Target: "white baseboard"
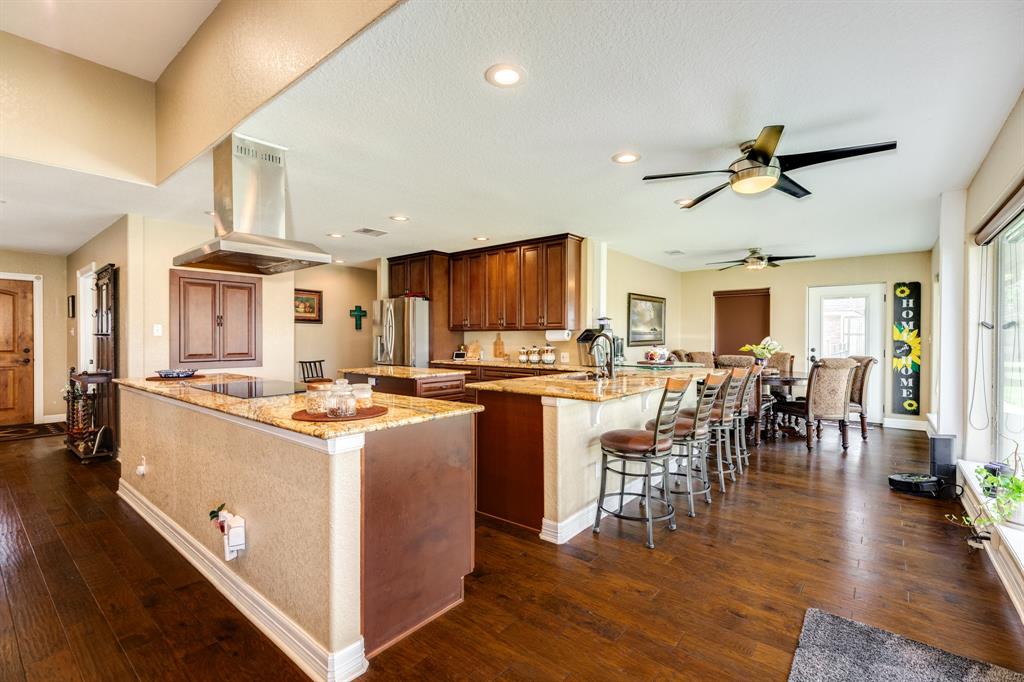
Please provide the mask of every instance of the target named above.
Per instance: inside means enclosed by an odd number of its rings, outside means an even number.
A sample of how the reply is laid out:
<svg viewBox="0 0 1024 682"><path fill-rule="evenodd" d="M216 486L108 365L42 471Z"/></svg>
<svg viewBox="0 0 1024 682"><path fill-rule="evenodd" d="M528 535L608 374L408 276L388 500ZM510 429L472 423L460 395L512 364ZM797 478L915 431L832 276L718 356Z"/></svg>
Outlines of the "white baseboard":
<svg viewBox="0 0 1024 682"><path fill-rule="evenodd" d="M892 417L885 417L882 424L884 428L890 428L921 431L928 432L928 420Z"/></svg>
<svg viewBox="0 0 1024 682"><path fill-rule="evenodd" d="M44 415L36 422L41 424L46 423L55 423L63 421L66 419L66 415L63 413L58 413L56 414Z"/></svg>
<svg viewBox="0 0 1024 682"><path fill-rule="evenodd" d="M364 673L368 666L362 637L339 651L329 652L316 640L251 586L226 567L221 559L197 541L172 519L154 506L122 478L119 482L118 495L124 500L183 556L217 589L304 671L312 679L327 682L341 682L354 679Z"/></svg>
<svg viewBox="0 0 1024 682"><path fill-rule="evenodd" d="M556 544L564 544L576 535L585 530L592 529L597 507L597 500L560 522L553 521L546 518L542 519L542 529L539 537L543 540ZM643 479L633 479L625 488L625 492L639 494L642 490ZM607 516L606 511L601 517Z"/></svg>

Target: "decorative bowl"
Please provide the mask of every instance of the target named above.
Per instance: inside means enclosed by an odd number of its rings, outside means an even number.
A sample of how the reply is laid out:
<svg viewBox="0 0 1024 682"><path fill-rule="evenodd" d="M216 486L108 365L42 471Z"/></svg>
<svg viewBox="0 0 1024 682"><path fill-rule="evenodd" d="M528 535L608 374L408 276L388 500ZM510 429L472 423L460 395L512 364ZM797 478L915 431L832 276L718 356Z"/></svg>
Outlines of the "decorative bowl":
<svg viewBox="0 0 1024 682"><path fill-rule="evenodd" d="M156 373L160 378L187 378L191 377L196 373L197 369L188 369L178 368L180 369L157 370Z"/></svg>

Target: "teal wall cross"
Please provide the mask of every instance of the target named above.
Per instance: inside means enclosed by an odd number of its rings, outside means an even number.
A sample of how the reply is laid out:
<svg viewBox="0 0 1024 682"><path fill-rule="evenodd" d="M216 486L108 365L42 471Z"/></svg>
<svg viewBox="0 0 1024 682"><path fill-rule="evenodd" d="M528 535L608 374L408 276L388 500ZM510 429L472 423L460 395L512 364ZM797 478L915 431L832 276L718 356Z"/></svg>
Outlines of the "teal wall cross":
<svg viewBox="0 0 1024 682"><path fill-rule="evenodd" d="M357 331L362 329L362 319L368 315L367 311L362 309L360 305L356 305L349 313L350 317L354 318L355 322L355 328Z"/></svg>

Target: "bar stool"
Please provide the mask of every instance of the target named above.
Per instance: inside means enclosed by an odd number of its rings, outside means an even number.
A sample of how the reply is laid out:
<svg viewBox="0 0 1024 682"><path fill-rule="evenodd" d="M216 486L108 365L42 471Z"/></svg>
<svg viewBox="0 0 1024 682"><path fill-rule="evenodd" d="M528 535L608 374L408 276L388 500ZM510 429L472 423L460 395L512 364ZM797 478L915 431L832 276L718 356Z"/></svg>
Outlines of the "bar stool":
<svg viewBox="0 0 1024 682"><path fill-rule="evenodd" d="M676 464L676 472L669 471L671 486L668 491L672 495L687 495L688 515L693 518L695 514L693 499L695 495L703 495L707 504L711 503L711 488L708 463L710 436L710 425L713 408L720 391L729 375L723 373L710 373L698 384L697 399L692 417L678 416L673 436L673 443L679 450L674 457ZM693 472L698 472L701 484L701 490L693 490ZM680 476L685 480L686 491L678 490ZM656 424L655 419L646 423L649 430L654 428ZM694 459L698 462L700 466L694 466Z"/></svg>
<svg viewBox="0 0 1024 682"><path fill-rule="evenodd" d="M753 365L748 373L739 396L734 414L734 446L737 453L737 462L740 474L744 474L745 468L749 466L749 451L747 439L748 420L751 416L751 409L757 409L751 407L754 392L758 384L758 380L763 369L763 365Z"/></svg>
<svg viewBox="0 0 1024 682"><path fill-rule="evenodd" d="M689 377L668 379L660 402L654 431L639 429L621 429L604 432L600 438L602 455L600 488L593 530L595 534L600 533L600 523L603 512L624 520L644 522L647 526L647 548L654 549L653 526L654 521L669 520L668 530L675 530L674 508L669 497L664 481L673 446L673 434L681 403L690 382ZM658 475L663 479L661 503L666 507L663 513L655 515L652 506L652 479ZM636 516L623 513L623 507L626 496L640 497L644 516ZM625 479L627 478L643 478L643 493L625 492ZM606 493L607 475L609 471L620 477L620 492ZM617 496L619 500L618 511L612 511L604 506L606 496ZM643 472L630 472L627 467L631 463L643 464ZM621 463L621 468L615 468L615 462Z"/></svg>
<svg viewBox="0 0 1024 682"><path fill-rule="evenodd" d="M748 369L738 367L728 371L725 375L723 384L718 393L712 409L710 423L711 434L716 453L716 461L721 493L725 493L725 474L729 475L731 481L735 481L736 466L732 457L731 446L731 432L737 395L742 387L742 381ZM680 416L691 418L695 415L694 408L686 408L680 411Z"/></svg>

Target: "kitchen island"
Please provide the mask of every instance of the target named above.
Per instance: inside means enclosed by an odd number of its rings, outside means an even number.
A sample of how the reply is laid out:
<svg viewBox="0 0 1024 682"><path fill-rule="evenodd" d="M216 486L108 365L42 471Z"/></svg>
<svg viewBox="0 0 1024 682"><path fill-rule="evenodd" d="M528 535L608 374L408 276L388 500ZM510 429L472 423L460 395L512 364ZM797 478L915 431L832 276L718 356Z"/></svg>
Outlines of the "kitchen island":
<svg viewBox="0 0 1024 682"><path fill-rule="evenodd" d="M196 388L200 385L261 385L250 377L220 374L173 383L119 378L121 419L121 496L314 679L350 679L364 672L371 655L462 601L462 580L473 568L474 461L476 405L374 393L374 405L388 408L386 415L358 421L322 423L295 421L291 415L304 407L302 395L287 394L247 399ZM245 549L227 561L223 537L207 514L223 502L227 511L245 518Z"/></svg>
<svg viewBox="0 0 1024 682"><path fill-rule="evenodd" d="M465 380L468 370L458 369L428 368L386 365L369 367L338 369L338 376L347 379L353 384L368 383L376 390L386 393L405 395L444 400L463 400L465 396Z"/></svg>
<svg viewBox="0 0 1024 682"><path fill-rule="evenodd" d="M477 511L538 531L541 538L560 545L593 523L599 486L600 466L600 434L607 430L623 428L644 428L646 421L654 416L667 378L673 376L704 377L709 371L698 366L655 370L622 370L614 380L596 380L582 373L518 378L468 384L467 389L485 409L478 422ZM690 388L684 404L694 404L695 388ZM616 488L617 480L609 483L608 490Z"/></svg>

